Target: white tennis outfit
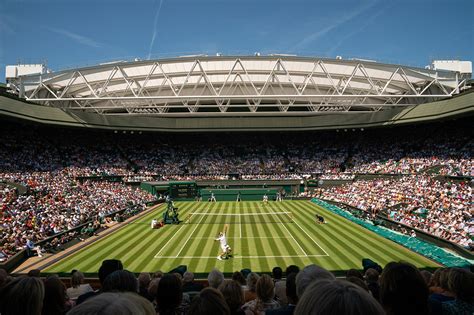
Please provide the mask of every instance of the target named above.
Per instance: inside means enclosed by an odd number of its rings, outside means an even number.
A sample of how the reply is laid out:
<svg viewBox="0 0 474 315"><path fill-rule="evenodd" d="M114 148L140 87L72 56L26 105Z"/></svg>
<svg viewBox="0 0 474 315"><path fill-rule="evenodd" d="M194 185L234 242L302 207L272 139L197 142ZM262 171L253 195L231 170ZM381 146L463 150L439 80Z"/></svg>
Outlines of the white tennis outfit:
<svg viewBox="0 0 474 315"><path fill-rule="evenodd" d="M215 239L220 241L220 246L223 252L225 252L227 248L228 245L227 244L226 235L225 234Z"/></svg>

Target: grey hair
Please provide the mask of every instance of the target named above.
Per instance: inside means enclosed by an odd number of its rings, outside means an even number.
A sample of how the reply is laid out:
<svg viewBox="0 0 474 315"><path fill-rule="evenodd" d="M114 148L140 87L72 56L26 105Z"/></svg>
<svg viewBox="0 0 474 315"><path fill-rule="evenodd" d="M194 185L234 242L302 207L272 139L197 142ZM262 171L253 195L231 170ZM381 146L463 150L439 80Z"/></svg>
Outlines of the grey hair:
<svg viewBox="0 0 474 315"><path fill-rule="evenodd" d="M305 290L312 282L319 280L335 280L335 276L331 273L325 269L319 266L313 264L307 266L297 274L296 281L296 289L298 297L302 297Z"/></svg>
<svg viewBox="0 0 474 315"><path fill-rule="evenodd" d="M209 286L214 288L218 288L220 284L224 281L224 276L222 272L215 268L209 273L208 278Z"/></svg>
<svg viewBox="0 0 474 315"><path fill-rule="evenodd" d="M246 279L247 287L249 290L255 292L256 290L256 285L260 277L259 275L253 272L252 272L248 274Z"/></svg>

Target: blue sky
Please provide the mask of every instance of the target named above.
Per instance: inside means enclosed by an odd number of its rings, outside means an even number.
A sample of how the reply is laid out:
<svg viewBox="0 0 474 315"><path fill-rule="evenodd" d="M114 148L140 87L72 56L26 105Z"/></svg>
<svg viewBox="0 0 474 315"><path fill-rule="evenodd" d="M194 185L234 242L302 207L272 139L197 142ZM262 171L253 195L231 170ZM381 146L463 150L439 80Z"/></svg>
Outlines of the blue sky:
<svg viewBox="0 0 474 315"><path fill-rule="evenodd" d="M220 52L226 55L262 53L286 53L309 56L334 57L339 54L345 58L357 57L386 62L420 66L428 65L432 59L457 59L474 61L474 0L369 0L365 1L345 0L320 1L286 0L131 0L0 0L0 82L4 82L5 64L46 62L49 68L54 70L115 60L138 58L143 59L201 53L213 54Z"/></svg>

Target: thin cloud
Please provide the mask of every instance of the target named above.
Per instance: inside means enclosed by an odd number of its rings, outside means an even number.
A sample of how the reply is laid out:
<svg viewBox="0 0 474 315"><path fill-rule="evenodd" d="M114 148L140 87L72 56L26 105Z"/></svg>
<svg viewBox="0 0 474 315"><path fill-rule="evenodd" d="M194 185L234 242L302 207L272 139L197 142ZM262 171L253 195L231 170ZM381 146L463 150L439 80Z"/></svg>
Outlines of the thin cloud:
<svg viewBox="0 0 474 315"><path fill-rule="evenodd" d="M90 47L99 48L103 46L103 44L96 41L90 38L71 32L61 29L60 29L49 27L46 28L51 31L58 34L63 35L74 41L75 41L80 44L85 45Z"/></svg>
<svg viewBox="0 0 474 315"><path fill-rule="evenodd" d="M149 50L147 59L150 59L151 53L155 40L157 32L157 24L163 1L164 0L160 0L160 2L157 10L155 14L154 23L153 32L151 40L149 47Z"/></svg>
<svg viewBox="0 0 474 315"><path fill-rule="evenodd" d="M371 8L377 3L375 1L368 4L364 5L353 11L349 14L338 19L333 23L318 31L310 34L304 38L293 47L293 50L301 49L305 47L312 42L313 42L319 38L324 36L331 31L341 25L351 21Z"/></svg>
<svg viewBox="0 0 474 315"><path fill-rule="evenodd" d="M341 38L339 40L336 44L327 51L327 55L331 55L333 53L347 40L352 37L356 34L362 31L366 28L379 16L389 9L392 6L386 6L378 11L367 19L365 21L360 27L348 33Z"/></svg>

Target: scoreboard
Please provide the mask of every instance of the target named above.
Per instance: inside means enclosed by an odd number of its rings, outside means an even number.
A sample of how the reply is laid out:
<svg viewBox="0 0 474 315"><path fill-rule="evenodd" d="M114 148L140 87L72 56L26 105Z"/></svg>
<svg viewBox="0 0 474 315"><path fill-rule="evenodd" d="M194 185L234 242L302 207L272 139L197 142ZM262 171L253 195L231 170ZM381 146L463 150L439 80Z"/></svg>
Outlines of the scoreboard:
<svg viewBox="0 0 474 315"><path fill-rule="evenodd" d="M171 182L169 185L169 190L171 198L176 199L191 199L196 197L197 193L197 186L195 182Z"/></svg>

